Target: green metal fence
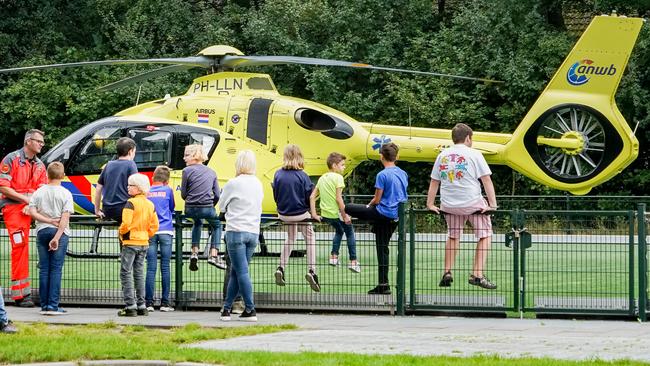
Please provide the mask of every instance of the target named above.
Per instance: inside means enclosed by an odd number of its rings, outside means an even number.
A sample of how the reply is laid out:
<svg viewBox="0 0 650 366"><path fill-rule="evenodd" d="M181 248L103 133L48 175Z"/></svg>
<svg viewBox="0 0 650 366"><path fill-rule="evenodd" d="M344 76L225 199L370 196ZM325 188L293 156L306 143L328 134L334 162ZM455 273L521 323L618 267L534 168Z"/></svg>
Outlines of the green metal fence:
<svg viewBox="0 0 650 366"><path fill-rule="evenodd" d="M635 211L521 211L520 229L527 235L520 235L520 263L522 310L549 313L587 313L635 315Z"/></svg>
<svg viewBox="0 0 650 366"><path fill-rule="evenodd" d="M316 236L316 265L322 292L313 293L304 277L307 270L304 240L300 234L285 270L286 286L276 286L274 276L287 232L287 226L276 220L267 220L263 225L264 241L255 254L250 270L254 286L256 305L261 308L316 310L392 312L444 311L489 312L519 311L540 313L634 315L645 321L650 308L648 297L647 233L650 226L644 203L633 210L603 211L529 210L502 210L492 213L493 231L485 273L498 287L493 291L468 284L477 241L469 227L464 228L458 253L452 272L454 281L451 287L438 287L444 271L444 252L447 230L444 216L408 205L401 209L399 227L391 239L389 268L392 295L370 295L366 292L377 284L377 260L373 235L369 223L355 222L357 253L363 271L358 274L347 269L348 253L345 238L340 249L340 266L328 265L333 231L328 224L312 223ZM122 305L119 277L119 250L115 226L86 217L76 217L71 225L73 233L64 267L61 300L62 304ZM189 271L190 233L189 222L178 226L172 262L171 298L178 308L220 307L223 300L224 272L206 264L209 232L204 231L198 272ZM11 303L9 292L10 245L4 225L0 224L0 280L7 302ZM37 251L33 234L30 240L30 272L33 290L38 291ZM158 273L156 298L159 298L160 277Z"/></svg>
<svg viewBox="0 0 650 366"><path fill-rule="evenodd" d="M440 287L439 283L444 273L444 260L447 231L444 216L435 214L425 210L410 209L409 251L410 259L409 266L408 310L446 310L499 311L516 310L516 283L513 272L515 259L513 248L508 246L506 235L512 228L511 211L500 211L493 214L493 228L492 243L488 255L485 273L498 287L494 290L486 290L468 283L475 254L476 238L467 228L460 239L460 245L452 271L454 281L450 287Z"/></svg>
<svg viewBox="0 0 650 366"><path fill-rule="evenodd" d="M331 266L328 262L332 245L333 229L326 223L307 223L315 228L316 271L322 290L318 293L311 290L305 276L307 270L306 245L300 231L285 269L286 286L275 285L274 273L279 264L280 254L287 236L287 225L271 218L263 224L264 243L258 247L250 268L250 273L254 286L256 305L261 308L316 310L395 311L397 304L394 295L368 295L367 291L377 285L377 261L375 251L374 234L370 232L370 225L362 222L354 223L357 256L361 266L361 273L356 273L348 269L349 258L346 237L342 241L338 266ZM74 217L71 224L72 233L64 266L61 295L61 304L119 305L123 303L119 278L120 262L116 227L109 223L96 221L89 217ZM176 226L176 237L171 264L171 298L178 307L220 307L223 301L225 272L207 264L209 233L204 229L200 251L198 271L190 272L188 263L191 246L190 222ZM10 244L4 225L0 223L0 253L0 282L7 302L11 302L9 295L10 263ZM33 229L30 238L30 273L34 295L38 295L38 259L35 234ZM391 254L389 270L391 284L395 289L397 272L397 240L399 236L397 230L391 240ZM160 272L156 282L156 299L160 299ZM220 250L225 251L225 245L222 241Z"/></svg>

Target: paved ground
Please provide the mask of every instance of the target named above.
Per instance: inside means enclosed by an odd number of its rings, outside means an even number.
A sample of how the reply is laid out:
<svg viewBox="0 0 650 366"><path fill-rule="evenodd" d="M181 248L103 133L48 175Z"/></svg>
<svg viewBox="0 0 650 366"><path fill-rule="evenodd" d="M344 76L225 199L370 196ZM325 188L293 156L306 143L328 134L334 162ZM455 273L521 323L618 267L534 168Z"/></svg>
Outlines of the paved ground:
<svg viewBox="0 0 650 366"><path fill-rule="evenodd" d="M268 313L259 313L259 324L296 324L301 329L280 333L202 342L191 346L222 350L255 350L293 352L306 351L329 352L346 352L370 354L398 354L468 356L480 354L494 354L504 357L546 357L564 359L630 359L650 362L650 354L647 350L647 345L650 340L650 323L640 323L631 321L504 319L410 316L404 317L356 315L327 315ZM50 323L79 324L105 322L110 320L122 324L139 324L149 326L179 326L192 322L207 326L230 327L250 325L250 323L237 321L235 316L231 322L220 322L216 311L200 311L165 313L156 312L147 317L121 318L116 315L117 309L81 308L67 308L69 314L56 317L40 316L37 309L23 309L8 307L11 320L22 322L42 321Z"/></svg>

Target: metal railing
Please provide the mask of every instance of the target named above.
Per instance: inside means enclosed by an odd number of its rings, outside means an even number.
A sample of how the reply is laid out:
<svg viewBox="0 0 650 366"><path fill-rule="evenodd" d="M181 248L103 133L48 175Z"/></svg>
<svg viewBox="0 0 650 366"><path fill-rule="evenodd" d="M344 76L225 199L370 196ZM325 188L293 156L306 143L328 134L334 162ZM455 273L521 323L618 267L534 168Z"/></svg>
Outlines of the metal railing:
<svg viewBox="0 0 650 366"><path fill-rule="evenodd" d="M370 295L366 292L377 285L377 260L374 237L368 222L354 222L358 260L361 264L361 274L347 270L348 254L345 236L341 242L339 266L329 266L328 261L332 244L333 230L328 224L313 222L316 240L316 265L321 291L313 292L305 279L307 268L304 239L298 234L292 255L285 268L286 286L276 286L274 275L287 234L285 223L271 219L263 223L264 243L258 247L250 268L256 304L260 308L312 310L392 312L399 314L427 311L500 312L513 311L564 314L598 314L636 316L644 322L650 309L648 298L647 232L650 226L645 204L641 203L635 210L596 211L574 210L501 210L491 213L493 232L484 273L498 288L490 290L470 285L468 279L472 271L476 240L470 227L463 228L460 247L452 270L454 281L451 287L440 287L439 282L444 272L444 257L447 228L444 217L408 204L401 208L399 226L391 238L389 269L392 295ZM77 216L71 222L72 233L63 272L61 304L122 305L122 297L119 276L119 249L115 224L96 221L93 217ZM190 223L182 220L176 226L176 236L171 265L171 300L180 308L205 307L221 307L225 272L207 264L207 250L202 251L198 271L192 273L187 266L190 250ZM0 224L0 265L0 283L9 303L10 244L4 224ZM30 272L33 290L38 291L38 277L36 240L33 229L30 241ZM207 248L210 234L204 230L201 249ZM159 298L160 282L158 273L155 298Z"/></svg>

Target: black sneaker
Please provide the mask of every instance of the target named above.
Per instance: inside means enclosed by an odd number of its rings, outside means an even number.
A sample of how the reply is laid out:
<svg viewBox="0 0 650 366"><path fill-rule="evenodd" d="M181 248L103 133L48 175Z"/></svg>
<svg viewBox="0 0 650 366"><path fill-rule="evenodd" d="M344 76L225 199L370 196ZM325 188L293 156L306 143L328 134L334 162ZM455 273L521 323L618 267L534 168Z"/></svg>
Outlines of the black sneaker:
<svg viewBox="0 0 650 366"><path fill-rule="evenodd" d="M228 310L224 308L221 313L220 318L221 321L230 321L231 319L231 314L230 310Z"/></svg>
<svg viewBox="0 0 650 366"><path fill-rule="evenodd" d="M0 323L0 333L11 334L17 333L18 332L17 328L13 325L12 321L9 321L5 323Z"/></svg>
<svg viewBox="0 0 650 366"><path fill-rule="evenodd" d="M373 295L390 295L391 293L390 286L386 284L382 285L378 285L374 288L368 291L368 294Z"/></svg>
<svg viewBox="0 0 650 366"><path fill-rule="evenodd" d="M198 269L198 254L194 253L192 253L190 257L190 262L189 267L190 271L197 271Z"/></svg>
<svg viewBox="0 0 650 366"><path fill-rule="evenodd" d="M446 272L445 272L442 278L439 283L439 287L450 287L453 280L452 275L450 271Z"/></svg>
<svg viewBox="0 0 650 366"><path fill-rule="evenodd" d="M497 288L497 285L493 283L488 279L485 276L481 277L477 277L473 275L470 275L468 282L471 285L479 286L480 287L486 289L492 290Z"/></svg>
<svg viewBox="0 0 650 366"><path fill-rule="evenodd" d="M284 272L282 267L278 267L275 272L274 277L275 275L275 282L277 286L285 286L286 283L285 280Z"/></svg>
<svg viewBox="0 0 650 366"><path fill-rule="evenodd" d="M141 307L143 308L137 308L136 312L138 316L148 316L149 314L149 312L146 307Z"/></svg>
<svg viewBox="0 0 650 366"><path fill-rule="evenodd" d="M320 292L320 287L318 279L318 276L312 271L314 270L309 270L309 271L305 276L305 278L309 284L311 289L315 292Z"/></svg>
<svg viewBox="0 0 650 366"><path fill-rule="evenodd" d="M254 309L250 311L246 310L239 316L239 320L242 321L253 322L257 322L257 318L255 309Z"/></svg>
<svg viewBox="0 0 650 366"><path fill-rule="evenodd" d="M35 306L33 300L32 302L31 296L27 296L23 298L18 300L15 300L15 305L18 307L27 308L31 308Z"/></svg>
<svg viewBox="0 0 650 366"><path fill-rule="evenodd" d="M120 309L117 314L122 317L134 317L138 315L137 309L133 308L122 308L124 309Z"/></svg>

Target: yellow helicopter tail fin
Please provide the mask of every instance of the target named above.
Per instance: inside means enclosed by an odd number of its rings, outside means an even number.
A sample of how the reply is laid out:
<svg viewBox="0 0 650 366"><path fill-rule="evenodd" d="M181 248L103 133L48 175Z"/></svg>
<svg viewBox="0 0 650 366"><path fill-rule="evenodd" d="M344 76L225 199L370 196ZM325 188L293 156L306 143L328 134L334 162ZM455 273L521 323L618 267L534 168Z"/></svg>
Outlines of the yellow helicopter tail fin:
<svg viewBox="0 0 650 366"><path fill-rule="evenodd" d="M593 187L611 178L632 162L638 156L638 142L616 105L614 96L643 23L643 19L611 16L597 16L592 21L517 129L504 151L505 163L533 179L546 185L578 194L586 194Z"/></svg>

